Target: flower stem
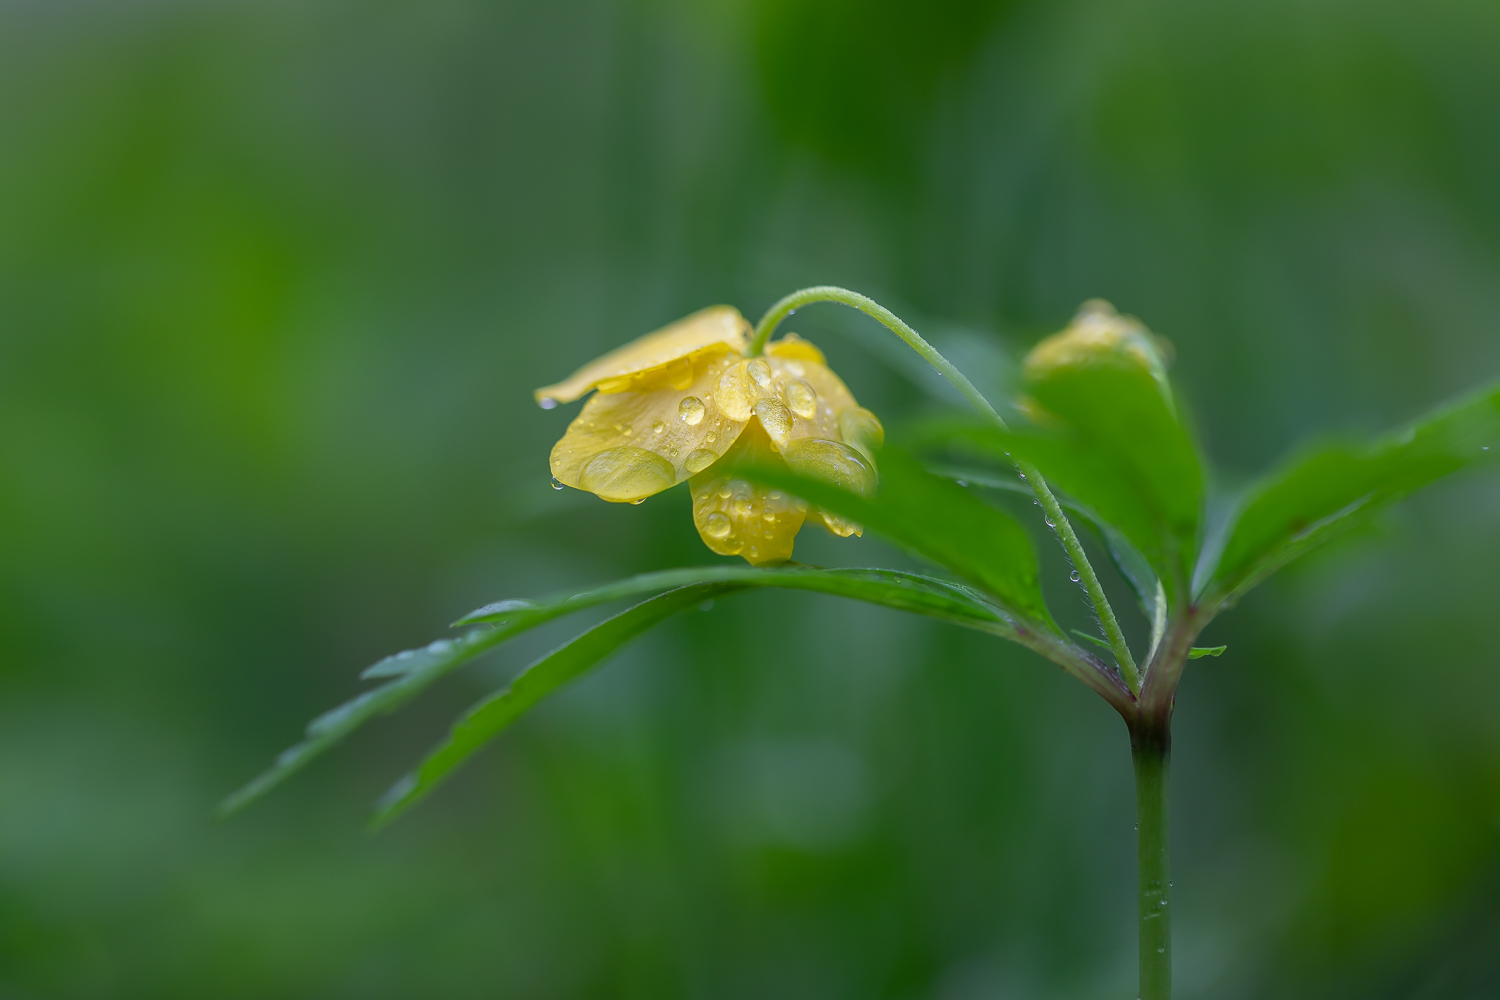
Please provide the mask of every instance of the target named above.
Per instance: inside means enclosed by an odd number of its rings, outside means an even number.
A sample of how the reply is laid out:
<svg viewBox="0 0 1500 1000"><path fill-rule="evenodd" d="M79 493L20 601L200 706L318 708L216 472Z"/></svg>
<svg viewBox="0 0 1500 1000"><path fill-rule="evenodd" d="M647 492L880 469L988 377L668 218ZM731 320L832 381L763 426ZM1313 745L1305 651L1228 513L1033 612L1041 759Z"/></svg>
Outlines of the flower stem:
<svg viewBox="0 0 1500 1000"><path fill-rule="evenodd" d="M1139 941L1139 1000L1171 1000L1171 935L1168 818L1168 780L1170 753L1170 735L1167 722L1158 728L1144 724L1133 727L1131 735L1137 802Z"/></svg>
<svg viewBox="0 0 1500 1000"><path fill-rule="evenodd" d="M885 325L949 381L980 414L1003 430L1008 430L1004 420L978 389L954 366L913 329L893 313L867 296L835 286L813 286L789 294L773 305L758 323L746 354L754 357L763 353L767 341L778 325L800 307L819 302L834 302L857 309ZM1014 463L1038 499L1080 577L1132 694L1139 694L1141 683L1137 668L1111 606L1071 524L1037 468L1028 461L1018 458Z"/></svg>

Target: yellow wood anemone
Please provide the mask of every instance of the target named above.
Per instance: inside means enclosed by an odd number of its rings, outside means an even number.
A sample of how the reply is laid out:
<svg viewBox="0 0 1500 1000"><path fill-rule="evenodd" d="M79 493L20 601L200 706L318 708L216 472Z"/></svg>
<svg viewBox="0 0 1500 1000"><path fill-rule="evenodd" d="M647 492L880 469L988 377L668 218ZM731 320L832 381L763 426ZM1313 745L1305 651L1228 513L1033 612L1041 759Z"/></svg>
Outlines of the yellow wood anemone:
<svg viewBox="0 0 1500 1000"><path fill-rule="evenodd" d="M718 306L701 311L602 356L562 382L536 390L536 400L547 409L597 390L551 452L551 474L562 484L594 493L607 501L634 503L688 479L693 499L694 522L706 546L722 555L740 555L752 564L787 561L803 522L812 519L841 537L862 533L857 525L778 490L767 489L737 474L744 464L783 461L802 474L818 476L868 496L877 484L875 454L883 442L883 429L873 414L859 405L816 347L792 333L769 345L762 357L744 357L752 330L744 318L732 307Z"/></svg>

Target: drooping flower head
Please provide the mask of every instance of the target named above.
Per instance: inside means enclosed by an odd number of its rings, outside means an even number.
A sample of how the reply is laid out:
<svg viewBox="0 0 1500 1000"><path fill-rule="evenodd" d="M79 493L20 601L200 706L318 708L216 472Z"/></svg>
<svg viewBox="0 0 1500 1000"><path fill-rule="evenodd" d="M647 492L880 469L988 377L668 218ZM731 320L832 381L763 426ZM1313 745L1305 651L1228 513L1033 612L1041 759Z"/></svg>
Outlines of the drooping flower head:
<svg viewBox="0 0 1500 1000"><path fill-rule="evenodd" d="M753 564L787 560L804 520L814 519L842 537L861 533L857 525L778 490L765 488L738 474L744 466L782 461L801 474L817 476L868 496L877 482L875 455L883 441L883 429L873 414L858 405L816 346L791 334L767 346L764 356L745 357L751 327L735 308L718 306L701 311L602 356L559 383L536 390L537 402L546 409L596 391L550 454L552 475L559 483L591 492L608 501L635 503L688 479L693 499L694 522L706 546L722 555L740 555Z"/></svg>

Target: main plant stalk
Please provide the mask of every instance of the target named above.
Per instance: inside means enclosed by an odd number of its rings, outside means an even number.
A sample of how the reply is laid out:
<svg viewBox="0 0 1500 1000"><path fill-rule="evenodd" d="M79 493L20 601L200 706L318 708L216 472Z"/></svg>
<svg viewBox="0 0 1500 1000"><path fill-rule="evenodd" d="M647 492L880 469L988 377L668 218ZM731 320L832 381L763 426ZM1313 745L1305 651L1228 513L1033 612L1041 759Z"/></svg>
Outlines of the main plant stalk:
<svg viewBox="0 0 1500 1000"><path fill-rule="evenodd" d="M1168 813L1168 789L1170 750L1170 722L1140 721L1131 728L1132 756L1135 776L1137 809L1139 960L1139 1000L1171 1000L1171 924Z"/></svg>

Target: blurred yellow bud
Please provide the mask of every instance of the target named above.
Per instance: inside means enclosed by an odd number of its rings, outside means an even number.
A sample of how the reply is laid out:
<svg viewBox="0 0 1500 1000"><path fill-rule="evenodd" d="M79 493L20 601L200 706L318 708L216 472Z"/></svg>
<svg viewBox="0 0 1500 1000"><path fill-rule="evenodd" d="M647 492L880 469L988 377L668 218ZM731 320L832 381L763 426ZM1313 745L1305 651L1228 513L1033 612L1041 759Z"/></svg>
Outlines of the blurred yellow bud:
<svg viewBox="0 0 1500 1000"><path fill-rule="evenodd" d="M1154 335L1135 317L1119 315L1110 303L1100 298L1084 302L1067 329L1038 343L1023 361L1022 375L1028 384L1041 383L1070 373L1091 369L1123 369L1146 372L1156 382L1168 406L1172 406L1172 395L1166 369L1171 356L1171 343ZM1038 423L1048 423L1048 417L1033 401L1022 399L1019 406Z"/></svg>
<svg viewBox="0 0 1500 1000"><path fill-rule="evenodd" d="M721 306L704 310L594 360L565 381L535 391L538 403L548 409L597 389L552 451L550 468L557 482L591 492L611 502L637 502L685 480L691 480L695 524L707 547L723 555L740 555L754 564L787 560L803 521L811 517L842 537L861 532L859 526L777 491L767 490L733 474L739 462L785 461L795 469L868 495L877 484L875 458L885 435L877 418L857 403L816 346L792 334L767 346L764 357L743 357L751 327L735 309Z"/></svg>

